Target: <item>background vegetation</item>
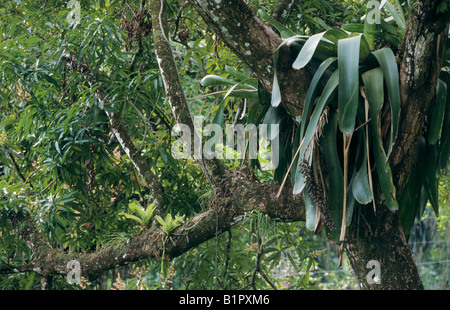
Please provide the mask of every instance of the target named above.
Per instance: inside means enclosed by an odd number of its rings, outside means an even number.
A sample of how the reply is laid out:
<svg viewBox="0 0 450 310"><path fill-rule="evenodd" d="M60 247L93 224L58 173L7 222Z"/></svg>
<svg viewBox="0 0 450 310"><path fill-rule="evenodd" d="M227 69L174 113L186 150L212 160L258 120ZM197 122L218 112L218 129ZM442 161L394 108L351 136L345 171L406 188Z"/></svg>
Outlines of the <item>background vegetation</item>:
<svg viewBox="0 0 450 310"><path fill-rule="evenodd" d="M169 151L174 139L170 133L175 123L164 95L164 91L153 49L150 19L140 0L81 0L81 24L71 25L65 20L68 14L67 1L51 0L13 0L0 3L0 160L1 164L0 191L0 261L10 265L33 261L33 254L19 238L7 220L9 212L27 210L33 215L37 229L44 233L53 246L68 251L91 251L110 244L124 242L142 229L142 218L132 205L139 207L150 197L146 185L111 134L105 111L118 113L128 132L165 188L165 211L181 221L207 208L212 192L199 167L188 160L175 160ZM358 289L357 283L346 261L338 268L339 250L328 243L323 235L314 236L302 223L283 223L256 212L248 213L242 224L169 262L160 260L144 261L117 268L82 280L81 285L69 285L64 277L56 277L53 284L56 289L268 289L274 288L305 289ZM251 80L249 70L205 26L192 8L182 1L167 1L171 38L184 89L193 114L205 116L205 122L234 122L246 104L249 114L243 117L263 117L266 98L248 99L236 94L224 98L227 86L205 87L200 83L206 75L218 75L231 80ZM443 172L439 189L441 210L438 218L428 209L412 229L410 243L426 288L447 289L450 247L449 170ZM323 31L328 27L359 22L366 11L366 1L334 1L310 0L297 2L284 17L283 25L296 33L310 35ZM86 83L82 73L68 71L65 63L69 54L75 55L81 64L89 67L97 80L110 85L106 91L111 105L105 105L96 98L95 89ZM0 289L38 289L42 284L34 271L0 275ZM276 1L253 1L247 1L254 10L267 15L274 13ZM256 176L261 182L271 182L275 173L257 171ZM231 161L226 164L238 168L240 163ZM222 92L218 95L205 95L212 92Z"/></svg>

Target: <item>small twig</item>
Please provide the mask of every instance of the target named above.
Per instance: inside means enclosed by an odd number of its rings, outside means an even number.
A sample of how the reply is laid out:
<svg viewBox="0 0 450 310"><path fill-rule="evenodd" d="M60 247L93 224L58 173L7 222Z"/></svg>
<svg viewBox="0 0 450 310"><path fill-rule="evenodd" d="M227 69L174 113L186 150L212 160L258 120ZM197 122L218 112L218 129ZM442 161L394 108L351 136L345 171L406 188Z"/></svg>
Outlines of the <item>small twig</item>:
<svg viewBox="0 0 450 310"><path fill-rule="evenodd" d="M229 92L229 90L224 90L222 91L218 91L210 93L209 93L199 96L185 99L189 101L192 100L193 100L205 98L211 96L222 94ZM233 91L234 92L246 92L250 93L257 92L257 90L247 89L238 89Z"/></svg>
<svg viewBox="0 0 450 310"><path fill-rule="evenodd" d="M258 232L258 249L255 266L255 269L252 276L252 281L251 283L254 290L257 290L256 285L256 273L259 273L264 279L274 290L279 290L267 276L261 268L261 259L263 252L263 247L262 240Z"/></svg>
<svg viewBox="0 0 450 310"><path fill-rule="evenodd" d="M355 132L363 127L368 124L371 120L371 118L368 118L366 121L357 127L356 128L354 131L355 131Z"/></svg>

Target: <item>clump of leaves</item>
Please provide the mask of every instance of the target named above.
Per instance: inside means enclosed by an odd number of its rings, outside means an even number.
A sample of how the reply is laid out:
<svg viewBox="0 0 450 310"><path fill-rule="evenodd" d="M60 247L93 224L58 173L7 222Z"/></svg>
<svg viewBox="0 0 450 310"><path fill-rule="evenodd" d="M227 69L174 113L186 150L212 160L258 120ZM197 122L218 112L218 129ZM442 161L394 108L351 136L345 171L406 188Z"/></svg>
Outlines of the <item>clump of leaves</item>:
<svg viewBox="0 0 450 310"><path fill-rule="evenodd" d="M152 223L153 214L156 207L154 203L150 204L147 208L142 207L138 202L133 202L129 203L129 209L138 215L128 214L130 213L121 212L120 215L124 215L127 218L132 219L138 222L141 226L146 227L150 227Z"/></svg>
<svg viewBox="0 0 450 310"><path fill-rule="evenodd" d="M161 228L165 233L168 237L176 227L180 225L183 220L183 216L175 216L175 218L174 219L170 213L168 213L165 217L165 219L157 215L155 218L161 224Z"/></svg>

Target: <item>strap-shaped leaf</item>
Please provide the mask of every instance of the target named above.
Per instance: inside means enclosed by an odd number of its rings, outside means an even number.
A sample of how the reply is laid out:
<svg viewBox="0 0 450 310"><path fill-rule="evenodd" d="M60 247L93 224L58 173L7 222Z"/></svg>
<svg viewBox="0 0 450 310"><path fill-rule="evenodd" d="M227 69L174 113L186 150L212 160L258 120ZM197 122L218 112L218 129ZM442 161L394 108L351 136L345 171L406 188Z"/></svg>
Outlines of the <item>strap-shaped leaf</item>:
<svg viewBox="0 0 450 310"><path fill-rule="evenodd" d="M322 93L312 114L301 143L299 147L300 149L297 167L295 174L295 180L294 185L293 194L296 195L302 192L304 188L305 184L305 179L300 167L306 153L312 154L311 150L313 145L312 140L317 128L319 121L324 109L328 103L339 83L339 70L336 70L331 76L326 85Z"/></svg>
<svg viewBox="0 0 450 310"><path fill-rule="evenodd" d="M440 78L446 83L447 87L447 94L445 112L444 118L442 126L439 153L440 169L444 169L447 165L450 154L450 93L449 95L450 89L450 74L445 71L441 71Z"/></svg>
<svg viewBox="0 0 450 310"><path fill-rule="evenodd" d="M389 157L392 150L393 143L397 134L400 115L401 103L399 87L399 76L397 64L395 60L395 56L393 52L390 48L383 48L383 49L375 51L372 54L375 56L379 63L383 73L387 88L391 113L391 126L390 139L387 153L387 157Z"/></svg>
<svg viewBox="0 0 450 310"><path fill-rule="evenodd" d="M275 50L273 58L274 68L273 80L272 87L272 91L271 104L273 107L277 107L281 102L281 93L278 81L277 70L277 66L278 60L279 50L283 43Z"/></svg>
<svg viewBox="0 0 450 310"><path fill-rule="evenodd" d="M274 72L273 76L272 91L271 104L273 107L277 107L281 102L281 93L278 81L277 70L277 68L279 53L280 48L285 45L289 46L294 45L301 45L305 43L306 37L302 35L297 35L283 40L283 42L278 47L275 51L273 57Z"/></svg>
<svg viewBox="0 0 450 310"><path fill-rule="evenodd" d="M358 104L359 88L359 53L360 49L361 35L344 39L343 39L338 42L338 56L339 78L339 98L338 102L339 112L339 126L341 131L346 134L351 134L354 129L357 108Z"/></svg>
<svg viewBox="0 0 450 310"><path fill-rule="evenodd" d="M315 52L318 45L325 33L326 32L321 32L310 37L305 43L303 47L297 57L292 66L295 69L301 69L307 65L312 58Z"/></svg>
<svg viewBox="0 0 450 310"><path fill-rule="evenodd" d="M347 38L349 36L348 33L341 29L337 28L331 28L326 31L316 34L308 38L304 44L292 66L295 69L301 69L305 67L311 60L314 57L320 60L325 60L330 57L334 57L336 54L336 45L339 40Z"/></svg>
<svg viewBox="0 0 450 310"><path fill-rule="evenodd" d="M323 37L323 38L328 40L334 43L335 44L337 44L339 40L344 39L349 37L349 34L345 31L339 28L331 28L326 31Z"/></svg>
<svg viewBox="0 0 450 310"><path fill-rule="evenodd" d="M331 57L321 63L314 75L312 80L310 84L306 95L303 113L302 118L300 135L301 134L302 137L306 129L307 124L309 123L309 119L314 107L314 103L320 89L320 83L324 76L324 74L329 68L337 59L336 57Z"/></svg>
<svg viewBox="0 0 450 310"><path fill-rule="evenodd" d="M437 170L438 156L438 149L436 144L434 145L428 145L426 152L424 162L425 160L424 169L424 187L427 194L427 197L436 215L439 216L439 209L438 188L439 186Z"/></svg>
<svg viewBox="0 0 450 310"><path fill-rule="evenodd" d="M214 75L206 75L200 82L200 84L204 87L224 86L234 85L238 83L220 76Z"/></svg>
<svg viewBox="0 0 450 310"><path fill-rule="evenodd" d="M317 208L312 198L308 192L309 191L305 191L305 202L306 228L309 230L313 230L315 229Z"/></svg>
<svg viewBox="0 0 450 310"><path fill-rule="evenodd" d="M263 121L263 124L267 125L267 131L268 137L270 140L274 140L279 133L280 132L271 132L271 126L269 125L279 125L279 129L281 127L281 123L285 118L287 114L286 113L283 107L276 107L270 106L267 112Z"/></svg>
<svg viewBox="0 0 450 310"><path fill-rule="evenodd" d="M447 87L446 83L439 78L436 87L436 95L431 107L430 124L428 132L428 140L430 144L434 144L438 141L443 123L445 114L445 110L447 95Z"/></svg>
<svg viewBox="0 0 450 310"><path fill-rule="evenodd" d="M345 30L350 32L354 32L363 33L364 29L364 24L356 23L351 23L343 25L342 24L342 28Z"/></svg>
<svg viewBox="0 0 450 310"><path fill-rule="evenodd" d="M412 170L407 184L403 194L399 202L399 215L405 234L406 238L408 239L415 219L420 209L420 202L421 190L423 182L423 167L424 161L419 159L424 158L425 154L426 146L426 142L425 138L421 135L419 142L419 146L418 159L417 163L419 166Z"/></svg>
<svg viewBox="0 0 450 310"><path fill-rule="evenodd" d="M376 30L376 28L377 24L369 17L371 17L374 10L379 10L379 6L378 9L375 4L375 6L371 5L367 5L366 14L364 22L363 31L365 37L371 50L375 49L374 48L374 43L375 39L373 35L369 33ZM375 14L377 13L376 11Z"/></svg>
<svg viewBox="0 0 450 310"><path fill-rule="evenodd" d="M396 11L396 9L388 2L386 2L385 7L389 12L392 16L397 24L401 29L403 31L405 30L406 26L406 24L404 16L400 5L400 13Z"/></svg>
<svg viewBox="0 0 450 310"><path fill-rule="evenodd" d="M368 170L367 165L366 146L365 142L358 145L363 151L361 153L363 158L360 166L356 173L352 182L352 192L353 196L359 203L364 205L372 201L372 193L369 182ZM364 132L361 133L364 137L363 140L367 139Z"/></svg>
<svg viewBox="0 0 450 310"><path fill-rule="evenodd" d="M383 72L380 68L376 68L363 73L362 78L365 86L366 96L369 104L373 139L373 151L378 177L386 203L390 210L398 210L398 203L396 197L396 190L394 184L393 186L392 174L383 145L380 126L381 120L379 115L384 99L384 93Z"/></svg>
<svg viewBox="0 0 450 310"><path fill-rule="evenodd" d="M328 208L331 217L336 228L334 231L326 227L327 238L336 243L340 243L340 229L336 229L341 226L343 215L344 187L344 180L343 173L339 158L336 139L338 123L338 114L333 109L328 116L328 122L324 127L322 136L320 141L327 167L329 178L329 186L327 198Z"/></svg>

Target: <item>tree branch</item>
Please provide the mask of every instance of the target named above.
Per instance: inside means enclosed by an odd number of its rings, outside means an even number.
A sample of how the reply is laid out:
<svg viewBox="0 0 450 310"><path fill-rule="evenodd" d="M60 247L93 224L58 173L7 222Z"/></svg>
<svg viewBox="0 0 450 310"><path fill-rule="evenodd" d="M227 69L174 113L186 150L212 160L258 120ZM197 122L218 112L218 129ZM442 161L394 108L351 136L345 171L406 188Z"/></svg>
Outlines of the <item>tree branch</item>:
<svg viewBox="0 0 450 310"><path fill-rule="evenodd" d="M135 146L124 129L114 113L105 111L106 115L108 116L112 131L124 152L125 152L138 172L149 186L155 203L157 213L162 215L162 209L164 206L164 200L163 195L164 189L161 183L151 170L145 159L141 154L140 150ZM76 56L72 55L65 55L64 57L74 72L83 72L88 73L92 71L87 65L77 60ZM95 93L98 99L106 105L108 104L104 90L106 85L102 85L102 87L97 87ZM86 74L86 78L91 87L98 83L92 75Z"/></svg>
<svg viewBox="0 0 450 310"><path fill-rule="evenodd" d="M277 2L274 7L273 14L272 12L272 17L281 23L284 23L293 7L295 0L283 0Z"/></svg>
<svg viewBox="0 0 450 310"><path fill-rule="evenodd" d="M256 17L247 5L241 0L223 0L218 3L214 0L189 0L206 23L239 58L252 70L268 91L272 91L273 76L274 72L273 54L282 42L281 38L269 27ZM278 77L283 98L282 104L292 116L301 116L308 86L311 80L311 74L306 70L295 70L291 68L295 55L291 55L289 48L285 46L280 51Z"/></svg>
<svg viewBox="0 0 450 310"><path fill-rule="evenodd" d="M193 120L181 83L171 47L167 37L167 21L164 0L152 0L150 3L152 22L154 26L152 27L154 43L154 49L165 90L168 101L177 124L182 125L187 125L191 131L191 141L202 141L201 135L194 124ZM202 158L196 158L203 171L213 184L215 177L222 175L225 169L222 163L216 159L208 160Z"/></svg>
<svg viewBox="0 0 450 310"><path fill-rule="evenodd" d="M122 240L89 253L68 253L61 250L51 248L37 232L31 220L22 214L13 216L15 226L22 227L21 238L35 251L40 254L33 262L33 270L46 277L56 275L68 275L67 263L71 260L76 260L80 263L82 276L99 273L121 265L146 259L161 259L164 249L164 259L172 259L186 252L207 240L215 237L241 222L247 212L257 210L281 221L300 221L305 219L304 203L303 198L291 196L291 189L284 189L280 198L275 198L279 186L256 183L244 174L234 174L228 177L233 180L233 184L230 188L226 181L218 189L216 196L211 199L211 205L209 210L195 216L174 230L170 237L171 242L163 244L165 237L164 232L158 228L150 229L144 229L139 233L128 240ZM13 272L13 268L3 268L2 272ZM23 265L28 271L30 265Z"/></svg>

